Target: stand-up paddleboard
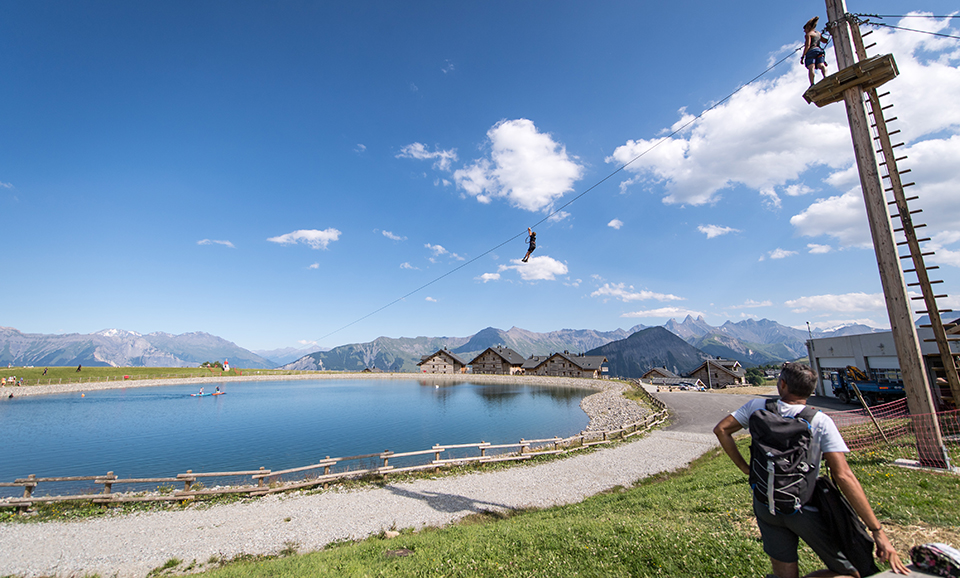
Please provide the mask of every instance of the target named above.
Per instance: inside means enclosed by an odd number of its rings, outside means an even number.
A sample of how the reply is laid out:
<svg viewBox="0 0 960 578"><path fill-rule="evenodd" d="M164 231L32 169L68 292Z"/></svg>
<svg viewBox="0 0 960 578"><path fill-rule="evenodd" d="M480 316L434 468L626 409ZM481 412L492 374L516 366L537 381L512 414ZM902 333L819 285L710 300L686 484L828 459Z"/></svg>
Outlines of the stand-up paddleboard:
<svg viewBox="0 0 960 578"><path fill-rule="evenodd" d="M223 395L227 392L215 392L211 394L210 395L216 396Z"/></svg>

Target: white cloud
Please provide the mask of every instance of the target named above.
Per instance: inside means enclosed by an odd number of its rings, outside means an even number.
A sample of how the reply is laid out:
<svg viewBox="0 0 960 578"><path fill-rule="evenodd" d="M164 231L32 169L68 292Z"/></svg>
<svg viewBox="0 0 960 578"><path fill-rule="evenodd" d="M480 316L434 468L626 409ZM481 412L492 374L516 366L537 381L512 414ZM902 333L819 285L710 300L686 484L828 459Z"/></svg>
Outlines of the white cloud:
<svg viewBox="0 0 960 578"><path fill-rule="evenodd" d="M645 290L637 292L632 286L627 287L624 283L605 283L602 287L591 293L591 297L615 298L625 302L655 299L653 300L666 301L684 300L684 298L670 294L657 293Z"/></svg>
<svg viewBox="0 0 960 578"><path fill-rule="evenodd" d="M357 144L354 150L358 153L362 153L366 151L367 147L365 145L361 144Z"/></svg>
<svg viewBox="0 0 960 578"><path fill-rule="evenodd" d="M500 279L500 273L485 273L476 278L486 283L490 281L495 281Z"/></svg>
<svg viewBox="0 0 960 578"><path fill-rule="evenodd" d="M885 301L882 293L870 294L859 292L836 295L830 294L801 297L797 299L785 301L785 305L791 308L794 313L813 312L836 312L885 311Z"/></svg>
<svg viewBox="0 0 960 578"><path fill-rule="evenodd" d="M307 346L311 346L318 345L318 341L308 340L298 340L297 343L301 345Z"/></svg>
<svg viewBox="0 0 960 578"><path fill-rule="evenodd" d="M319 263L312 263L308 268L312 270L315 269L319 269Z"/></svg>
<svg viewBox="0 0 960 578"><path fill-rule="evenodd" d="M458 160L456 149L429 151L425 145L421 143L417 142L404 146L395 158L410 158L420 160L434 160L433 167L439 170L448 171L451 169L452 163Z"/></svg>
<svg viewBox="0 0 960 578"><path fill-rule="evenodd" d="M403 236L396 235L389 231L383 230L382 234L389 239L396 241L403 241L407 239L407 237Z"/></svg>
<svg viewBox="0 0 960 578"><path fill-rule="evenodd" d="M455 67L454 63L449 60L445 60L443 65L440 70L445 74L455 71Z"/></svg>
<svg viewBox="0 0 960 578"><path fill-rule="evenodd" d="M14 187L11 183L1 182L0 183L0 188L4 188L9 189L14 188Z"/></svg>
<svg viewBox="0 0 960 578"><path fill-rule="evenodd" d="M573 189L573 184L582 177L583 169L567 152L564 146L554 141L551 135L539 132L532 121L525 119L500 121L487 132L490 148L490 157L479 159L453 173L458 187L482 203L487 203L496 198L504 198L514 207L530 211L549 211L555 201Z"/></svg>
<svg viewBox="0 0 960 578"><path fill-rule="evenodd" d="M697 228L699 232L706 234L708 239L734 232L740 232L740 230L728 226L708 225L699 225Z"/></svg>
<svg viewBox="0 0 960 578"><path fill-rule="evenodd" d="M217 244L225 246L231 248L236 248L231 241L225 240L219 240L204 239L197 241L197 245L206 245Z"/></svg>
<svg viewBox="0 0 960 578"><path fill-rule="evenodd" d="M401 263L400 268L403 269L415 270L419 270L420 269L416 267L407 262L403 262L405 263Z"/></svg>
<svg viewBox="0 0 960 578"><path fill-rule="evenodd" d="M455 253L450 252L442 246L438 245L432 245L427 243L423 246L430 249L434 256L437 257L447 255L456 260L464 260L464 258ZM431 259L432 263L436 260Z"/></svg>
<svg viewBox="0 0 960 578"><path fill-rule="evenodd" d="M828 253L832 251L832 247L829 245L811 244L807 244L810 254L823 254Z"/></svg>
<svg viewBox="0 0 960 578"><path fill-rule="evenodd" d="M770 252L769 255L770 259L782 259L791 256L798 254L794 251L786 250L781 248L777 248Z"/></svg>
<svg viewBox="0 0 960 578"><path fill-rule="evenodd" d="M761 302L755 301L751 299L747 299L742 305L734 306L729 307L732 309L755 308L762 307L769 307L773 305L770 300L765 300Z"/></svg>
<svg viewBox="0 0 960 578"><path fill-rule="evenodd" d="M701 312L685 308L671 307L665 307L651 310L643 310L625 313L619 316L625 318L664 318L683 317L690 315L696 318L704 314Z"/></svg>
<svg viewBox="0 0 960 578"><path fill-rule="evenodd" d="M607 226L613 228L617 230L618 230L625 224L620 220L615 218L608 223Z"/></svg>
<svg viewBox="0 0 960 578"><path fill-rule="evenodd" d="M864 325L875 328L889 328L889 321L879 322L869 318L852 319L834 320L810 322L811 329L829 330L857 324ZM806 326L794 328L805 330Z"/></svg>
<svg viewBox="0 0 960 578"><path fill-rule="evenodd" d="M550 280L555 280L557 275L566 275L568 271L567 265L548 256L539 256L537 257L531 257L527 263L524 263L519 259L510 260L513 265L500 265L498 271L516 270L520 275L521 279L525 281Z"/></svg>
<svg viewBox="0 0 960 578"><path fill-rule="evenodd" d="M425 301L434 303L438 302L438 300L432 297L428 296L425 299Z"/></svg>
<svg viewBox="0 0 960 578"><path fill-rule="evenodd" d="M663 186L663 202L699 205L716 201L723 192L741 185L761 193L765 204L772 208L781 207L781 196L796 197L816 190L800 182L806 170L824 166L835 172L826 182L847 190L856 185L856 172L848 170L854 159L844 107L838 104L817 108L798 97L807 87L806 72L795 57L789 57L790 68L784 75L750 84L715 109L709 111L691 127L656 146L657 140L631 140L616 149L607 162L624 164L645 153L625 169L633 175L621 184L623 189L637 184ZM911 139L950 140L960 126L960 73L960 41L885 29L875 31L870 41L878 44L870 53L895 53L900 74L889 86L892 94L884 104L896 104L897 126ZM947 31L950 20L909 19L903 25L915 29L920 21L926 29ZM690 119L689 113L680 109L678 125ZM781 49L776 59L794 49L792 44ZM918 175L915 154L910 153L910 164ZM953 172L956 162L938 165ZM954 192L960 175L951 175ZM960 154L955 143L952 156ZM850 237L846 231L836 238Z"/></svg>
<svg viewBox="0 0 960 578"><path fill-rule="evenodd" d="M282 244L293 244L302 243L307 245L314 249L327 249L330 243L338 240L342 232L334 228L329 228L324 230L299 230L272 238L268 238L267 241Z"/></svg>

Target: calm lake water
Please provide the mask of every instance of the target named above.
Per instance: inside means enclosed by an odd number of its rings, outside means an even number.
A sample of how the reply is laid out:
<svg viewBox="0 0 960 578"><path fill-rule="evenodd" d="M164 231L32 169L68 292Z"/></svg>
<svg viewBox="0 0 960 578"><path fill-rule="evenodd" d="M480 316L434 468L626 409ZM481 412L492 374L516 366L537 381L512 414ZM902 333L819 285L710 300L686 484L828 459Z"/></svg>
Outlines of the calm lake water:
<svg viewBox="0 0 960 578"><path fill-rule="evenodd" d="M228 395L213 397L189 397L200 385L169 386L96 391L85 393L0 399L0 483L28 476L90 476L112 471L121 478L171 477L190 469L196 472L250 470L262 467L279 470L317 463L325 457L346 457L389 450L400 452L428 449L435 444L490 443L514 443L520 440L574 435L590 423L578 402L593 390L498 384L453 383L424 379L347 380L228 382L221 385ZM43 484L39 485L36 494L63 493L65 489ZM22 488L0 488L0 496L20 495ZM421 463L433 459L431 455L419 458ZM208 393L216 385L204 384ZM117 491L134 489L118 485Z"/></svg>

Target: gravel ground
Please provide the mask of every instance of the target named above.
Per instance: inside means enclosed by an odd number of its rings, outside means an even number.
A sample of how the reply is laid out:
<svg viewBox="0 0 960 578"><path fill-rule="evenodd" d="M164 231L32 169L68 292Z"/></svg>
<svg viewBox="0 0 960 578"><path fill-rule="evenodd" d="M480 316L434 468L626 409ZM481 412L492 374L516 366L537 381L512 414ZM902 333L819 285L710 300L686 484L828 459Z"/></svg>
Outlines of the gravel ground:
<svg viewBox="0 0 960 578"><path fill-rule="evenodd" d="M682 467L717 444L714 435L694 432L656 431L633 442L540 465L521 465L497 471L418 480L361 489L275 495L238 503L178 510L117 515L74 522L16 523L0 524L0 574L30 577L100 574L104 576L141 577L173 557L203 565L213 557L233 557L240 554L275 554L293 545L299 552L315 551L334 541L360 539L393 528L418 528L448 524L475 512L521 508L541 508L576 502L617 485L627 486L649 475ZM601 388L600 392L584 398L582 406L591 418L590 429L604 429L639 420L647 411L620 396L622 385L610 382L523 377L523 381L553 385ZM464 376L473 381L495 376Z"/></svg>

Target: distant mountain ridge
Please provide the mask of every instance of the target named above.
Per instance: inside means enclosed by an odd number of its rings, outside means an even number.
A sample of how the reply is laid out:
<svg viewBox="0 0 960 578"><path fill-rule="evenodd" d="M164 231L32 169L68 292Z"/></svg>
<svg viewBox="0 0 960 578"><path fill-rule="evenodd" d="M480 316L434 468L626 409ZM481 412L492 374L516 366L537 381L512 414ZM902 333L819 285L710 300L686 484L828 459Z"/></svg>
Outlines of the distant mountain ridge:
<svg viewBox="0 0 960 578"><path fill-rule="evenodd" d="M268 368L276 366L269 361L220 337L201 332L174 335L158 332L144 335L120 329L109 329L90 334L30 334L6 327L0 327L0 364L23 366L71 366L75 365L129 367L194 367L205 361L226 360L239 367Z"/></svg>
<svg viewBox="0 0 960 578"><path fill-rule="evenodd" d="M435 337L397 338L379 337L372 342L339 346L328 351L312 353L292 363L285 365L283 369L300 370L329 370L358 371L368 368L376 368L385 371L418 371L417 364L422 356L430 354L444 347L468 361L489 347L501 345L512 349L525 357L532 355L545 355L564 350L579 353L627 336L645 327L639 325L627 330L619 329L607 332L584 330L565 329L544 333L539 333L515 327L505 331L490 326L471 336L463 337Z"/></svg>
<svg viewBox="0 0 960 578"><path fill-rule="evenodd" d="M610 376L638 378L651 369L658 367L665 367L678 375L689 373L702 364L709 356L664 327L650 327L635 333L624 339L611 342L587 352L586 355L597 356L602 355L608 358L608 372Z"/></svg>
<svg viewBox="0 0 960 578"><path fill-rule="evenodd" d="M814 329L810 331L788 327L767 319L756 320L748 319L736 323L728 321L719 327L710 326L701 315L695 319L689 314L681 324L671 318L663 327L699 349L715 357L737 360L746 367L791 361L807 356L806 342L809 337L819 338L868 333L880 331L865 325L854 324L830 330Z"/></svg>

